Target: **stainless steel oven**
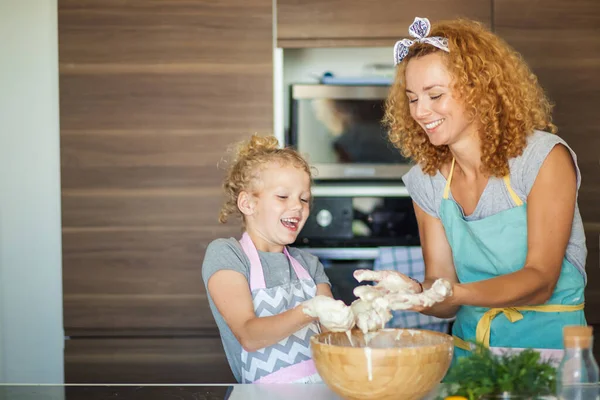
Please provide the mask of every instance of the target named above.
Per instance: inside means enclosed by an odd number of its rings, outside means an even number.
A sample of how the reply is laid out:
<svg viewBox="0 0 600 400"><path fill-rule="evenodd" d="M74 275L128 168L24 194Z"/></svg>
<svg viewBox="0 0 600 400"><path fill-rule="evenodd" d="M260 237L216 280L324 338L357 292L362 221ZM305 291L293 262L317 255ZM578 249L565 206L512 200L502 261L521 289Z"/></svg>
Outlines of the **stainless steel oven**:
<svg viewBox="0 0 600 400"><path fill-rule="evenodd" d="M370 248L365 247L361 248L307 248L306 250L319 257L325 268L325 271L331 283L332 292L335 298L342 300L349 306L356 298L353 293L354 288L358 285L357 281L353 278L353 272L358 269L373 269L375 259L378 257L379 248Z"/></svg>
<svg viewBox="0 0 600 400"><path fill-rule="evenodd" d="M343 85L317 84L293 84L290 89L290 128L286 136L286 145L294 146L303 154L308 154L311 162L316 168L318 172L315 178L318 181L341 180L345 181L362 180L398 180L410 168L410 164L388 140L386 127L382 123L385 102L390 86L382 85L349 84Z"/></svg>
<svg viewBox="0 0 600 400"><path fill-rule="evenodd" d="M351 185L315 184L312 191L313 200L309 217L303 229L298 235L295 245L300 247L331 248L377 247L386 246L416 246L420 245L417 223L411 199L402 183L364 183Z"/></svg>
<svg viewBox="0 0 600 400"><path fill-rule="evenodd" d="M374 183L370 184L315 184L313 188L313 202L310 215L294 246L301 248L319 257L331 282L334 296L349 304L355 299L352 291L358 284L353 277L353 272L357 269L372 269L382 247L420 246L417 223L411 199L402 183Z"/></svg>

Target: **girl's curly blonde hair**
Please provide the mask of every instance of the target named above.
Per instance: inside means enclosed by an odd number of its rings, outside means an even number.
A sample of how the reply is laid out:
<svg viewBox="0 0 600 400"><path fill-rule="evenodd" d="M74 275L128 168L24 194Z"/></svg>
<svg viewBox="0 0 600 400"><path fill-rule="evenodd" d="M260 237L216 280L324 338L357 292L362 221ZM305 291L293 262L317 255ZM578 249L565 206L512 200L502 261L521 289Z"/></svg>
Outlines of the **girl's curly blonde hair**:
<svg viewBox="0 0 600 400"><path fill-rule="evenodd" d="M526 137L536 129L556 133L557 129L551 118L552 107L537 79L520 55L501 39L474 21L460 19L433 24L429 36L440 36L448 39L449 53L430 45L418 42L411 46L408 54L398 66L395 79L386 102L386 113L384 122L389 126L389 139L404 155L419 163L426 174L434 175L444 163L452 158L447 145L433 146L423 130L410 115L409 104L406 94L405 73L409 60L434 53L442 54L445 65L453 79L452 87L453 95L464 105L468 115L480 129L482 172L492 176L505 176L509 173L508 160L521 154L526 145Z"/></svg>
<svg viewBox="0 0 600 400"><path fill-rule="evenodd" d="M238 143L235 147L233 157L227 170L226 178L223 183L223 187L225 194L225 201L219 214L219 223L226 223L231 214L242 218L243 224L243 217L237 205L238 196L243 191L255 193L257 181L260 177L260 172L266 168L272 163L280 163L280 165L291 165L305 171L312 181L311 169L307 161L295 150L291 148L279 148L279 142L275 136L261 136L254 134L249 140Z"/></svg>

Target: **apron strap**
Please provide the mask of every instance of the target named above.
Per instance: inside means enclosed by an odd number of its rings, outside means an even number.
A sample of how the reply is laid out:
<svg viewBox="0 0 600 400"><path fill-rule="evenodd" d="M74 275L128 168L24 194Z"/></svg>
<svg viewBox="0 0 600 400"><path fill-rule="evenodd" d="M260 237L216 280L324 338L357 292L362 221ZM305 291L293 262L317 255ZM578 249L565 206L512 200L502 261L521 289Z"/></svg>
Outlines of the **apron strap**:
<svg viewBox="0 0 600 400"><path fill-rule="evenodd" d="M240 241L240 243L244 252L249 259L250 263L250 286L251 290L260 289L266 289L266 283L262 266L258 252L248 233L244 232ZM284 247L283 251L295 272L299 280L312 280L312 278L306 269L294 258L289 253L287 247Z"/></svg>
<svg viewBox="0 0 600 400"><path fill-rule="evenodd" d="M523 201L519 198L512 188L510 182L510 178L509 174L503 177L503 179L506 187L512 199L516 206L520 206L523 205Z"/></svg>
<svg viewBox="0 0 600 400"><path fill-rule="evenodd" d="M290 255L288 250L285 246L283 252L288 258L299 280L312 280L312 278L308 272L295 258Z"/></svg>
<svg viewBox="0 0 600 400"><path fill-rule="evenodd" d="M463 350L468 351L472 351L474 345L454 335L453 336L454 346Z"/></svg>
<svg viewBox="0 0 600 400"><path fill-rule="evenodd" d="M547 305L529 306L500 308L492 308L485 312L478 322L476 329L476 342L480 343L489 348L490 344L491 323L498 314L503 313L511 323L521 320L523 316L520 311L553 312L570 312L579 311L584 309L584 303L574 305Z"/></svg>
<svg viewBox="0 0 600 400"><path fill-rule="evenodd" d="M446 184L444 189L443 198L447 200L449 197L450 186L454 170L455 162L455 158L453 158L450 171L448 176Z"/></svg>
<svg viewBox="0 0 600 400"><path fill-rule="evenodd" d="M251 290L260 289L266 288L266 283L264 278L264 274L261 262L257 250L248 233L244 232L240 241L243 250L250 262L250 270L249 272L250 282L249 282Z"/></svg>
<svg viewBox="0 0 600 400"><path fill-rule="evenodd" d="M505 185L515 205L519 206L523 205L523 202L514 191L511 186L510 181L510 174L507 174L503 179ZM448 199L450 190L451 182L453 175L455 164L455 158L453 158L449 175L448 176L443 195L443 199Z"/></svg>

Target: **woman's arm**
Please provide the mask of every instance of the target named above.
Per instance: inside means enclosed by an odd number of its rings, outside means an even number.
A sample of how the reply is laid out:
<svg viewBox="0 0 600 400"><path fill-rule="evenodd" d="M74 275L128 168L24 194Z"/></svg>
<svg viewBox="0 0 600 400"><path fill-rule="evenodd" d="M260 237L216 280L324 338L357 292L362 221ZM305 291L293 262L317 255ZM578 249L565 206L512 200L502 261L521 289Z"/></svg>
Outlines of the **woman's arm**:
<svg viewBox="0 0 600 400"><path fill-rule="evenodd" d="M466 284L458 284L454 286L454 295L448 300L454 304L490 307L502 307L543 304L551 297L560 275L562 263L570 236L576 201L577 188L575 167L570 152L562 145L557 145L551 151L541 167L527 200L528 251L524 267L519 271L498 277L478 282Z"/></svg>
<svg viewBox="0 0 600 400"><path fill-rule="evenodd" d="M458 281L455 270L451 248L446 237L444 228L440 220L426 213L414 202L413 204L418 225L420 239L425 265L425 280L422 284L424 289L429 289L435 280L442 278L450 282L455 288ZM452 303L449 299L445 301L428 308L419 307L414 309L425 314L435 316L441 318L450 318L456 315L459 305Z"/></svg>
<svg viewBox="0 0 600 400"><path fill-rule="evenodd" d="M316 319L303 313L301 305L277 315L266 317L257 317L254 310L251 294L247 280L243 274L232 270L220 270L212 275L208 282L208 290L214 303L235 336L245 350L251 352L274 344L298 331ZM331 293L328 284L319 284L317 288L317 295L320 291Z"/></svg>

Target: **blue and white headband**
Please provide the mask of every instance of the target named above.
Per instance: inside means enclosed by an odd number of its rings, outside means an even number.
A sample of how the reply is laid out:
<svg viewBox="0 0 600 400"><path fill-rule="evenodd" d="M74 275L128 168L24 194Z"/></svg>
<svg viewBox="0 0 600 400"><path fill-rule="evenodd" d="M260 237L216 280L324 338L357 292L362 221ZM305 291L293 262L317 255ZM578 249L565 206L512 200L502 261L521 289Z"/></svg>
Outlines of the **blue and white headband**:
<svg viewBox="0 0 600 400"><path fill-rule="evenodd" d="M415 38L414 40L408 39L403 39L397 42L394 47L394 61L397 66L407 55L411 46L416 43L426 43L434 46L444 51L449 52L448 44L448 40L449 39L437 36L433 37L428 37L431 27L430 21L426 18L422 18L416 17L414 21L410 26L408 30L410 35Z"/></svg>

